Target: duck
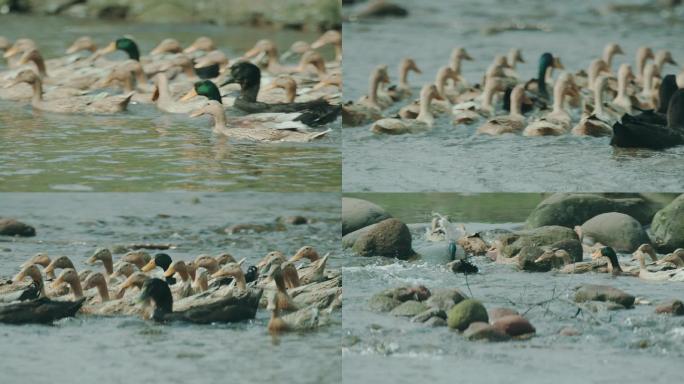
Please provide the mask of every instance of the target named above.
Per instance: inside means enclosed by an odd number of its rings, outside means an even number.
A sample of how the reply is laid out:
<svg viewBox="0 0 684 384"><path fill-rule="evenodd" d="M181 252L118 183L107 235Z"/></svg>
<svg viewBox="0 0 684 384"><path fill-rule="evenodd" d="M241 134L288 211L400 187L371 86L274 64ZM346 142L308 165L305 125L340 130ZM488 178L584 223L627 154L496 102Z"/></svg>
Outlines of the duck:
<svg viewBox="0 0 684 384"><path fill-rule="evenodd" d="M146 265L141 268L142 272L148 273L156 269L157 267L162 269L162 274L168 270L173 261L169 255L165 253L157 253ZM165 277L165 281L170 285L176 284L176 279L170 276L169 277Z"/></svg>
<svg viewBox="0 0 684 384"><path fill-rule="evenodd" d="M485 81L484 88L481 93L477 98L454 105L452 109L452 124L457 125L464 124L469 125L474 123L485 117L490 117L494 114L495 110L493 103L494 96L499 92L505 91L504 82L500 77L492 76L485 76Z"/></svg>
<svg viewBox="0 0 684 384"><path fill-rule="evenodd" d="M633 256L638 261L640 266L639 271L638 277L643 280L652 281L684 281L684 268L680 268L672 270L667 270L652 272L647 269L645 259L648 255L643 252L635 252Z"/></svg>
<svg viewBox="0 0 684 384"><path fill-rule="evenodd" d="M94 253L84 262L88 265L94 265L101 262L105 270L106 275L108 279L113 275L114 271L114 266L111 251L106 248L99 248L94 251Z"/></svg>
<svg viewBox="0 0 684 384"><path fill-rule="evenodd" d="M311 44L311 49L319 49L327 45L333 45L335 52L335 62L342 62L342 43L343 41L341 32L336 30L329 30L325 32Z"/></svg>
<svg viewBox="0 0 684 384"><path fill-rule="evenodd" d="M23 301L43 297L47 297L43 279L39 269L36 265L27 265L20 270L8 284L3 284L0 299L0 303L8 303L18 301ZM26 277L31 277L31 283L27 285L24 281Z"/></svg>
<svg viewBox="0 0 684 384"><path fill-rule="evenodd" d="M572 134L578 136L590 136L594 137L613 136L613 131L612 127L617 118L606 113L603 104L603 94L607 85L608 77L602 75L597 78L594 90L594 101L595 99L594 109L592 113L584 116L572 129Z"/></svg>
<svg viewBox="0 0 684 384"><path fill-rule="evenodd" d="M61 273L52 283L53 289L57 289L63 284L68 285L75 300L81 299L84 295L80 277L76 270L72 268L65 268Z"/></svg>
<svg viewBox="0 0 684 384"><path fill-rule="evenodd" d="M636 95L640 109L651 109L655 108L656 102L657 89L655 86L660 79L660 73L654 62L648 62L645 67L642 80L643 86L642 91Z"/></svg>
<svg viewBox="0 0 684 384"><path fill-rule="evenodd" d="M592 256L593 259L598 259L602 257L607 258L609 262L606 264L607 268L607 272L614 276L617 276L625 274L619 263L616 253L612 247L607 246L596 250Z"/></svg>
<svg viewBox="0 0 684 384"><path fill-rule="evenodd" d="M187 47L182 52L188 54L198 52L208 52L216 50L216 46L214 42L210 37L205 36L201 36L196 39Z"/></svg>
<svg viewBox="0 0 684 384"><path fill-rule="evenodd" d="M173 100L173 96L169 87L169 81L165 73L158 73L154 79L154 91L151 98L159 110L170 113L179 114L187 114L195 110L205 104L205 100L184 101L182 99L178 101ZM216 94L212 90L205 92L201 90L209 84L213 85L212 81L206 80L195 83L196 87L211 97L218 98L219 103L221 97L216 88Z"/></svg>
<svg viewBox="0 0 684 384"><path fill-rule="evenodd" d="M665 149L671 147L684 144L684 89L679 89L671 97L667 111L666 124L662 124L662 121L644 121L647 119L636 118L628 114L623 115L620 121L614 124L613 129L614 133L610 143L613 147L634 148L645 148L657 150Z"/></svg>
<svg viewBox="0 0 684 384"><path fill-rule="evenodd" d="M564 274L580 274L598 270L606 265L606 262L599 259L595 261L585 262L575 262L567 251L562 249L551 249L549 250L545 250L535 261L535 263L543 263L549 261L558 268L557 272ZM558 266L558 262L561 262L560 266Z"/></svg>
<svg viewBox="0 0 684 384"><path fill-rule="evenodd" d="M356 102L349 101L342 106L342 122L344 126L349 126L353 127L362 125L382 119L382 111L383 107L378 103L378 90L382 84L386 84L390 82L389 76L387 70L387 66L382 65L376 67L371 74L370 79L370 85L369 94L361 98Z"/></svg>
<svg viewBox="0 0 684 384"><path fill-rule="evenodd" d="M213 131L232 139L261 142L308 142L319 139L330 133L330 129L320 132L300 132L305 126L297 120L301 117L297 114L265 113L250 115L243 117L232 117L228 122L223 107L216 101L209 101L201 108L191 113L189 117L197 117L205 115L210 115L214 119Z"/></svg>
<svg viewBox="0 0 684 384"><path fill-rule="evenodd" d="M124 111L127 107L130 100L133 94L111 96L104 94L93 96L79 96L47 100L43 98L43 93L42 82L39 76L32 70L23 70L15 78L12 85L24 82L33 86L33 95L31 100L31 104L34 109L57 113L62 113L73 114L77 113L92 114L112 114Z"/></svg>
<svg viewBox="0 0 684 384"><path fill-rule="evenodd" d="M55 276L55 270L60 269L65 269L69 268L74 269L76 268L70 258L66 256L61 256L54 259L45 267L43 272L48 276Z"/></svg>
<svg viewBox="0 0 684 384"><path fill-rule="evenodd" d="M370 128L371 132L378 134L395 134L417 133L431 130L434 124L434 116L430 109L430 104L433 99L443 100L434 84L424 85L421 91L420 98L420 112L416 119L412 120L392 118L381 119L375 122Z"/></svg>
<svg viewBox="0 0 684 384"><path fill-rule="evenodd" d="M107 46L100 50L96 52L96 57L103 56L116 51L121 51L127 54L128 58L136 61L140 61L140 52L136 43L131 39L126 37L122 37L110 42Z"/></svg>
<svg viewBox="0 0 684 384"><path fill-rule="evenodd" d="M550 52L545 52L540 56L538 68L538 74L537 78L528 81L525 86L526 90L534 93L536 97L535 98L539 103L544 104L548 103L549 99L549 96L547 88L547 83L549 83L549 79L554 69L562 70L564 68L558 57L554 57Z"/></svg>
<svg viewBox="0 0 684 384"><path fill-rule="evenodd" d="M174 290L172 290L178 298L183 298L188 297L196 293L193 284L193 280L190 275L188 267L185 262L181 260L173 261L170 266L165 271L163 276L166 278L173 277L176 273L180 278L180 283L174 285Z"/></svg>
<svg viewBox="0 0 684 384"><path fill-rule="evenodd" d="M658 264L663 264L670 263L678 267L684 267L684 248L678 248L671 253L665 256L661 259L655 262Z"/></svg>
<svg viewBox="0 0 684 384"><path fill-rule="evenodd" d="M619 55L624 55L624 52L619 44L612 42L614 43L608 43L604 48L602 55L602 60L606 65L609 72L612 67L612 63L614 56Z"/></svg>
<svg viewBox="0 0 684 384"><path fill-rule="evenodd" d="M0 323L15 324L25 324L30 323L49 324L55 321L63 318L74 317L83 305L85 298L83 298L73 301L53 300L46 297L41 297L36 299L23 301L0 305Z"/></svg>
<svg viewBox="0 0 684 384"><path fill-rule="evenodd" d="M660 50L654 54L654 62L659 72L663 72L663 68L666 64L670 64L677 67L678 63L673 59L671 52L668 50Z"/></svg>
<svg viewBox="0 0 684 384"><path fill-rule="evenodd" d="M517 79L518 75L515 70L516 70L517 63L526 63L522 55L521 49L516 47L511 47L506 57L506 61L508 65L507 70L503 70L507 76L512 77Z"/></svg>
<svg viewBox="0 0 684 384"><path fill-rule="evenodd" d="M412 58L405 58L400 61L399 68L399 84L390 86L387 93L394 102L400 101L412 95L411 85L408 82L408 75L410 71L413 71L419 74L423 73Z"/></svg>
<svg viewBox="0 0 684 384"><path fill-rule="evenodd" d="M450 92L458 94L462 93L466 89L470 87L466 80L462 77L461 68L463 60L472 61L473 59L467 51L462 47L458 47L453 49L450 57L449 65L454 72L457 79L453 81L450 88Z"/></svg>
<svg viewBox="0 0 684 384"><path fill-rule="evenodd" d="M525 128L523 132L523 136L556 136L565 134L570 130L571 124L571 117L568 111L564 108L564 103L566 95L577 95L577 90L572 75L568 73L564 73L559 77L554 86L554 102L552 111L534 121Z"/></svg>
<svg viewBox="0 0 684 384"><path fill-rule="evenodd" d="M259 68L253 64L246 62L240 62L231 66L230 71L230 77L222 86L227 84L236 83L240 85L241 89L240 94L235 101L234 107L242 111L250 114L255 113L287 113L298 112L302 114L299 119L308 126L319 126L335 121L340 112L339 106L329 104L326 100L321 99L308 102L294 103L281 103L273 104L258 102L257 97L259 91L261 79L261 72Z"/></svg>
<svg viewBox="0 0 684 384"><path fill-rule="evenodd" d="M20 268L25 268L31 265L38 265L45 268L51 263L51 260L47 253L39 252L33 256L28 260L20 265ZM46 277L51 280L55 278L54 271L46 273Z"/></svg>
<svg viewBox="0 0 684 384"><path fill-rule="evenodd" d="M628 94L627 87L628 83L635 78L630 65L625 63L624 63L619 66L617 77L618 83L618 89L616 97L613 100L610 106L621 114L627 113L631 114L633 110L633 100Z"/></svg>
<svg viewBox="0 0 684 384"><path fill-rule="evenodd" d="M654 59L654 55L653 51L650 47L646 46L642 46L637 49L636 54L636 75L635 79L638 83L642 83L643 74L646 64L650 59Z"/></svg>
<svg viewBox="0 0 684 384"><path fill-rule="evenodd" d="M446 87L448 80L458 79L454 71L449 66L443 66L438 70L434 84L438 93L442 100L433 100L430 104L430 109L433 114L438 115L450 112L452 107ZM399 112L399 117L406 119L415 119L420 113L420 99L417 99L412 103L401 108Z"/></svg>
<svg viewBox="0 0 684 384"><path fill-rule="evenodd" d="M157 322L173 322L177 321L201 324L222 323L230 323L254 319L263 290L254 290L239 292L204 301L196 300L186 308L174 311L174 303L170 288L166 282L158 278L149 278L143 285L139 300L143 303L144 312L144 318L153 320ZM198 295L183 299L192 303L194 298L206 293L202 293ZM146 309L151 307L153 308L150 315Z"/></svg>
<svg viewBox="0 0 684 384"><path fill-rule="evenodd" d="M151 256L147 252L138 249L138 250L129 251L125 255L121 257L120 261L130 263L134 265L141 270L144 266L150 262Z"/></svg>
<svg viewBox="0 0 684 384"><path fill-rule="evenodd" d="M299 332L315 330L327 323L327 318L321 316L319 309L314 306L301 309L283 316L280 314L282 309L280 300L275 292L268 296L267 310L271 311L271 315L267 327L269 332L274 335L286 332L290 332L294 331Z"/></svg>
<svg viewBox="0 0 684 384"><path fill-rule="evenodd" d="M297 274L299 283L303 285L320 282L326 280L325 271L326 263L329 257L329 253L322 257L321 258L312 246L302 246L289 261L290 263L294 263L303 259L309 260L310 264L305 268L300 269Z"/></svg>
<svg viewBox="0 0 684 384"><path fill-rule="evenodd" d="M499 116L491 118L477 129L477 133L481 134L496 135L500 135L508 133L518 133L522 132L526 124L526 119L522 112L522 104L526 101L525 88L523 84L518 84L513 89L510 95L510 113L505 116Z"/></svg>

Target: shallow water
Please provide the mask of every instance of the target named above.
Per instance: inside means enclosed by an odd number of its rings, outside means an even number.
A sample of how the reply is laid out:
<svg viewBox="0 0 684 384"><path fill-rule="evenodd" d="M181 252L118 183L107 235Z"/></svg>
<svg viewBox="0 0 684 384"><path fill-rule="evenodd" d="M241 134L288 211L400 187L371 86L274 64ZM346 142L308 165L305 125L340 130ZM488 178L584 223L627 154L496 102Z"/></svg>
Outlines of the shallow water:
<svg viewBox="0 0 684 384"><path fill-rule="evenodd" d="M614 69L623 62L633 63L636 49L645 43L656 49L668 48L680 66L684 57L679 38L684 32L684 7L680 7L673 16L664 12L602 15L595 8L602 8L611 1L550 2L541 0L513 1L495 0L447 2L440 0L413 1L396 0L412 12L407 19L387 19L344 24L345 48L345 100L355 100L367 92L369 74L378 64L389 64L391 80L397 81L396 67L403 57L413 57L423 71L422 75L410 74L409 79L417 96L420 85L432 82L439 67L447 65L452 48L459 46L465 47L475 61L463 61L463 75L471 84L478 83L495 54L506 54L511 46L521 47L526 63L518 64L517 71L525 79L535 76L537 60L541 53L548 51L560 57L566 69L573 71L586 68L591 59L600 55L605 44L614 41L620 43L627 56L616 56L613 62ZM373 135L366 127L343 129L343 189L350 192L363 191L515 192L566 191L679 192L684 186L683 145L660 152L648 150L614 150L609 144L609 139L566 136L531 138L509 135L499 137L475 136L477 125L453 127L449 118L440 117L430 133L391 137ZM486 34L483 30L512 23L540 24L551 32L521 31ZM682 69L668 66L663 73L677 73ZM389 115L397 111L398 107L388 110Z"/></svg>
<svg viewBox="0 0 684 384"><path fill-rule="evenodd" d="M479 274L470 276L456 275L442 266L423 262L398 262L381 258L358 258L347 249L346 255L357 260L358 266L344 268L345 294L343 312L342 370L344 382L452 382L485 383L514 382L537 383L576 383L578 379L593 383L624 383L645 382L668 383L679 381L679 374L675 368L684 356L684 318L655 315L653 305L638 305L633 309L590 314L586 311L576 317L577 308L572 302L573 288L582 283L610 285L654 303L676 298L684 299L681 293L682 283L647 283L632 277L612 277L606 274L557 275L551 273L519 273L511 266L495 264L481 256L471 259L481 269ZM422 284L430 288L458 288L468 295L482 301L487 308L500 307L513 308L524 314L536 328L538 334L530 340L499 343L470 342L445 327L431 328L389 315L368 310L367 301L374 294L387 288L409 284ZM522 223L489 222L483 214L478 222L464 223L469 231L497 228L510 230L520 227ZM564 337L557 333L568 325L582 332L580 336ZM414 250L429 244L421 234L414 234ZM552 298L551 303L544 305L536 304ZM628 260L627 255L622 255L621 263Z"/></svg>
<svg viewBox="0 0 684 384"><path fill-rule="evenodd" d="M270 191L338 191L341 183L340 136L338 129L316 143L296 144L232 144L213 134L208 118L195 118L161 113L152 105L131 105L128 112L112 116L73 116L35 112L28 105L0 100L0 191L155 191L192 190L215 191L251 190ZM35 40L46 58L61 56L66 48L79 36L89 35L101 46L124 34L133 36L143 55L165 38L174 37L184 46L190 44L197 36L210 36L229 58L235 58L251 47L258 39L271 38L283 50L296 40L311 41L317 37L317 33L196 24L126 24L54 17L18 16L0 16L0 34L13 40L19 37L29 37ZM126 56L119 52L111 54L111 60L122 59Z"/></svg>
<svg viewBox="0 0 684 384"><path fill-rule="evenodd" d="M254 264L268 251L278 249L289 255L305 244L314 245L321 253L333 252L329 261L332 267L340 267L344 261L339 252L339 223L340 201L338 194L293 194L243 193L221 194L171 193L161 194L111 193L17 194L7 193L0 195L0 211L3 217L16 217L36 227L37 237L14 240L6 237L0 239L0 276L7 277L17 272L19 263L37 252L46 252L51 256L68 255L79 269L85 267L83 262L96 248L144 242L173 244L175 248L166 252L174 259L189 260L202 253L214 255L227 251L237 258L247 257L246 265ZM59 321L53 326L24 325L14 326L0 325L0 337L4 352L0 356L0 381L4 383L28 381L38 383L69 382L125 382L187 382L194 377L210 382L272 382L335 383L341 381L340 360L341 315L339 311L333 314L334 324L315 333L286 335L274 341L266 330L269 314L261 308L255 320L238 324L201 326L184 324L158 325L131 317L101 318L79 316ZM284 231L227 235L222 229L232 224L245 223L269 224L278 216L302 215L312 220L313 224L298 226L287 225Z"/></svg>

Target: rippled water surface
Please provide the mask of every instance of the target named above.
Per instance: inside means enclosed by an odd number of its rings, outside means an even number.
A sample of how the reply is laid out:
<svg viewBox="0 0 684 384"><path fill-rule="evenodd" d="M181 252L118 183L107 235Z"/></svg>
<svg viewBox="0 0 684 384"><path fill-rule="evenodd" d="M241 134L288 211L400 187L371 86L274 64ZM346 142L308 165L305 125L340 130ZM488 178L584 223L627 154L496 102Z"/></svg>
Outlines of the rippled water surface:
<svg viewBox="0 0 684 384"><path fill-rule="evenodd" d="M16 326L0 325L0 337L3 348L0 354L0 383L24 382L39 383L70 382L162 382L185 383L197 379L208 382L268 382L337 383L341 381L340 360L341 315L339 311L333 314L334 324L315 333L286 335L274 341L266 330L269 313L261 308L255 320L238 324L201 326L184 324L158 325L131 317L99 318L80 316L59 321L53 326L22 325ZM311 244L324 253L331 252L330 267L340 267L343 260L338 252L340 199L338 194L145 194L1 194L0 199L0 216L16 217L36 227L37 237L25 239L0 238L0 276L7 277L16 273L21 262L37 252L46 252L51 256L68 255L79 268L85 267L83 262L96 248L144 242L173 244L175 248L166 252L174 259L191 260L200 253L214 254L228 252L252 265L268 251L278 249L289 255L305 244ZM273 224L278 216L303 215L311 220L311 224L299 226L288 225L277 230L260 233L225 234L224 227L239 223Z"/></svg>
<svg viewBox="0 0 684 384"><path fill-rule="evenodd" d="M161 113L152 105L131 105L128 112L113 116L71 116L32 111L29 105L0 100L0 191L127 191L198 190L211 191L253 190L274 191L337 191L341 185L339 135L337 128L327 137L314 143L296 144L232 144L212 133L209 118L195 118ZM201 35L210 36L231 60L240 55L261 38L271 38L283 50L296 40L313 41L318 33L189 24L125 24L97 21L17 16L0 16L0 34L12 40L21 37L29 37L35 40L46 58L61 56L66 48L79 36L89 35L101 46L124 34L133 36L143 55L165 38L174 37L185 47ZM124 53L111 54L113 60L125 58ZM3 59L0 71L5 69Z"/></svg>
<svg viewBox="0 0 684 384"><path fill-rule="evenodd" d="M642 12L635 14L603 14L597 11L611 2L588 0L565 2L536 0L426 1L395 0L411 11L409 18L365 21L344 24L345 52L345 100L355 100L367 92L369 74L377 64L389 64L391 80L397 81L396 67L403 57L414 57L423 75L410 74L409 79L417 96L420 85L432 82L439 67L447 64L453 47L464 46L475 60L462 63L463 76L472 84L479 83L495 54L506 54L511 46L521 47L526 63L518 65L517 72L525 79L535 76L538 57L546 50L560 57L566 68L573 71L586 68L591 60L600 55L606 43L614 41L621 44L627 55L615 57L613 66L626 61L633 64L636 49L645 43L656 49L668 48L680 66L684 60L680 37L684 32L684 6L674 12ZM598 191L681 191L684 186L684 146L659 152L648 150L614 150L609 144L609 139L566 136L531 138L508 135L501 137L475 136L476 126L453 127L449 119L441 117L430 133L392 137L372 135L366 127L345 128L343 132L344 191L480 191ZM494 34L484 33L488 28L505 26L515 22L541 26L551 32L515 31ZM682 69L668 66L664 73L677 73ZM398 107L388 110L390 114L397 111Z"/></svg>
<svg viewBox="0 0 684 384"><path fill-rule="evenodd" d="M342 370L344 382L389 382L396 383L435 382L497 383L519 382L532 383L639 383L643 382L670 383L680 381L677 367L684 355L684 318L654 315L654 305L637 305L634 309L593 313L585 311L577 316L577 308L572 302L575 287L584 283L611 285L653 303L675 298L682 300L682 283L667 282L657 283L647 282L631 277L612 277L607 274L588 274L568 275L518 272L511 266L495 264L482 257L471 259L480 269L480 274L467 276L453 274L443 266L424 261L398 262L381 258L359 258L346 249L345 255L356 260L356 266L344 268L345 294L343 311L344 325ZM524 313L536 328L538 334L530 340L501 343L468 342L456 332L443 328L431 328L386 314L372 312L368 308L368 300L374 294L387 288L410 284L422 284L430 288L457 288L483 302L486 307L509 307ZM521 227L526 216L518 206L526 203L520 197L510 196L501 200L511 206L503 220L500 205L493 212L483 205L478 215L473 213L476 209L457 207L448 211L454 222L464 221L469 232L493 229L515 229ZM423 206L417 207L412 213L409 207L419 205L417 198L407 198L400 217L429 217ZM417 249L432 244L424 238L424 233L416 231L413 236L413 248ZM396 197L377 197L374 202L395 212L397 205L390 202ZM581 332L581 336L559 336L558 332L569 325ZM476 205L487 200L476 196L462 198L464 205ZM628 255L621 255L621 262L628 262Z"/></svg>

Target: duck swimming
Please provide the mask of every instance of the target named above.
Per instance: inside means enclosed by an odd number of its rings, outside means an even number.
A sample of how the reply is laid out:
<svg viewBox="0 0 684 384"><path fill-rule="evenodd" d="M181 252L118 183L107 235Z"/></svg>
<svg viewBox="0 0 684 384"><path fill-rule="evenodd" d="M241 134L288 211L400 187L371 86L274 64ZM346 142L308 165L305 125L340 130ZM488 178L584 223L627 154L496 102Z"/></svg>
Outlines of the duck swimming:
<svg viewBox="0 0 684 384"><path fill-rule="evenodd" d="M255 317L262 291L260 290L234 293L219 298L206 301L197 300L186 308L178 311L173 310L173 299L170 288L166 282L157 278L151 278L144 282L139 299L145 308L153 306L153 311L147 318L160 322L181 321L202 324L236 322L252 319ZM195 295L184 299L191 302Z"/></svg>
<svg viewBox="0 0 684 384"><path fill-rule="evenodd" d="M526 119L522 112L522 105L525 101L526 97L525 92L524 85L520 84L514 87L510 95L510 112L508 115L495 117L490 119L484 124L478 128L477 132L481 134L498 135L509 133L520 133L525 127Z"/></svg>
<svg viewBox="0 0 684 384"><path fill-rule="evenodd" d="M165 273L172 264L172 259L168 254L164 253L157 253L146 265L141 268L141 271L146 273L151 271L158 267L162 269L162 273ZM170 276L165 278L166 283L172 285L176 283L176 279Z"/></svg>
<svg viewBox="0 0 684 384"><path fill-rule="evenodd" d="M323 99L308 102L294 103L283 103L271 104L256 101L259 92L261 79L261 72L259 68L253 64L246 62L240 62L230 67L230 77L222 86L227 84L236 83L240 85L241 89L240 94L234 103L234 107L248 113L286 113L299 112L301 115L298 120L309 126L320 126L334 121L340 113L340 107L329 103Z"/></svg>
<svg viewBox="0 0 684 384"><path fill-rule="evenodd" d="M243 117L232 117L228 121L222 106L216 101L211 101L189 115L193 117L198 117L204 115L210 115L214 121L214 132L236 140L244 140L262 142L309 142L323 137L331 131L318 132L301 132L297 130L305 127L299 120L298 114L264 113L250 115Z"/></svg>
<svg viewBox="0 0 684 384"><path fill-rule="evenodd" d="M369 87L370 87L368 95L361 97L357 102L349 101L342 106L342 122L344 126L358 126L382 119L382 107L378 100L378 92L381 86L390 82L390 79L387 70L387 66L382 65L376 67L371 74Z"/></svg>
<svg viewBox="0 0 684 384"><path fill-rule="evenodd" d="M572 75L565 73L559 77L554 87L554 99L553 110L549 113L543 116L526 127L523 132L523 136L555 136L565 134L570 130L571 124L571 116L564 106L564 101L567 94L577 94L577 90Z"/></svg>
<svg viewBox="0 0 684 384"><path fill-rule="evenodd" d="M608 115L604 110L603 99L603 94L607 85L608 77L601 75L603 76L599 76L594 87L594 96L595 104L593 112L589 115L583 117L577 125L572 130L572 134L580 136L591 136L595 137L608 136L612 136L613 132L612 126L615 120L612 116Z"/></svg>
<svg viewBox="0 0 684 384"><path fill-rule="evenodd" d="M316 329L328 322L322 317L317 307L313 306L299 310L281 317L280 313L281 309L281 304L277 297L276 292L268 296L267 310L271 310L271 316L267 328L271 334L277 334L292 331L308 331Z"/></svg>
<svg viewBox="0 0 684 384"><path fill-rule="evenodd" d="M672 96L668 106L667 113L666 124L662 124L662 122L655 119L652 122L642 118L636 118L627 114L623 115L622 119L613 126L614 135L611 141L611 145L616 147L635 148L646 148L658 150L684 144L684 89L679 89Z"/></svg>
<svg viewBox="0 0 684 384"><path fill-rule="evenodd" d="M433 99L443 100L439 94L435 85L431 84L423 86L420 96L420 112L415 120L411 120L391 118L383 119L376 121L369 130L377 134L400 134L424 132L432 129L434 122L434 116L430 109L430 104Z"/></svg>

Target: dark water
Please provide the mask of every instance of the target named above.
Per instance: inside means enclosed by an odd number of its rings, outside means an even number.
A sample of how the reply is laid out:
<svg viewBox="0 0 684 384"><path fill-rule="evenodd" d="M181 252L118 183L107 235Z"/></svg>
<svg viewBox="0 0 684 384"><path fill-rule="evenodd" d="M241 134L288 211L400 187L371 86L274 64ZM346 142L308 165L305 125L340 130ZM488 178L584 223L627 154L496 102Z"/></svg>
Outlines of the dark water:
<svg viewBox="0 0 684 384"><path fill-rule="evenodd" d="M190 190L215 191L251 190L266 191L338 191L341 184L340 134L336 129L327 137L314 143L296 144L231 144L213 134L208 119L160 113L154 105L131 105L126 113L104 117L59 115L34 111L27 105L0 100L0 191L167 191ZM184 47L202 35L210 36L231 60L238 57L260 39L271 38L283 50L296 40L313 41L317 33L191 24L130 24L51 17L19 16L0 16L0 34L12 40L21 37L34 38L45 58L60 56L77 37L89 34L100 47L122 35L132 35L144 55L166 37L176 38ZM119 52L111 55L111 60L124 59L125 55ZM325 56L332 57L332 52L324 51Z"/></svg>
<svg viewBox="0 0 684 384"><path fill-rule="evenodd" d="M607 274L587 274L569 275L519 272L512 266L496 264L481 257L471 259L480 269L480 274L467 276L453 274L443 266L422 261L402 262L380 258L360 258L345 250L345 255L356 260L357 266L344 268L345 294L343 311L344 327L342 370L345 382L392 382L403 383L426 382L507 383L575 383L579 380L594 383L669 383L679 381L678 364L684 356L684 318L655 315L653 305L636 305L634 309L576 315L577 307L572 302L575 287L585 283L602 284L616 287L654 304L671 299L684 299L681 282L646 282L633 277L612 277ZM372 295L387 288L410 284L422 284L430 288L456 288L481 301L487 308L506 307L515 309L526 316L536 328L538 334L530 340L501 343L468 342L457 333L445 328L431 328L389 315L371 312L366 304ZM484 207L479 217L467 209L465 216L458 215L459 209L451 209L453 222L464 222L469 232L498 228L511 230L522 226L521 222L504 222L490 219L490 213ZM415 231L412 246L416 249L432 244L426 240L422 231ZM422 218L438 208L430 207L425 212L424 204L413 209L413 217ZM569 326L581 332L580 336L567 337L557 334L561 329ZM417 199L409 197L401 214L407 218ZM508 217L519 216L518 208L512 203ZM629 255L621 255L621 264L629 261ZM465 200L476 206L476 199ZM547 305L537 304L552 299ZM515 198L502 199L511 203Z"/></svg>
<svg viewBox="0 0 684 384"><path fill-rule="evenodd" d="M392 80L397 81L396 69L401 58L413 56L423 75L410 74L409 80L416 96L422 84L431 83L438 68L447 65L452 48L460 46L466 48L475 61L463 61L463 75L471 84L479 83L495 54L506 54L511 47L520 47L527 63L518 65L517 70L523 80L535 76L540 53L548 51L561 58L565 68L573 72L586 68L592 59L601 55L604 45L610 42L619 42L627 55L616 57L613 62L614 70L622 62L634 63L635 50L645 43L655 50L667 48L681 65L684 58L680 37L684 31L684 6L672 14L662 12L606 15L596 11L605 7L610 1L585 0L568 2L552 2L540 0L426 1L395 0L411 11L409 18L378 20L344 24L345 48L345 100L355 100L367 92L369 74L376 65L388 63ZM344 190L351 192L366 191L511 192L565 191L678 192L684 188L684 170L681 166L684 150L682 146L660 152L648 150L626 151L612 149L607 138L575 137L571 136L530 138L509 135L496 137L474 135L477 125L453 127L449 118L438 118L433 132L393 137L372 135L366 127L343 129L343 154ZM537 25L551 31L515 31L492 34L484 33L488 28L505 26L512 23ZM681 68L666 66L664 73L679 73ZM399 107L386 111L392 115Z"/></svg>
<svg viewBox="0 0 684 384"><path fill-rule="evenodd" d="M247 257L246 264L255 264L266 252L277 249L289 255L305 244L313 245L323 254L331 251L330 267L339 267L345 263L339 252L339 223L340 199L338 194L306 194L233 193L229 194L161 193L28 194L5 193L0 195L0 216L18 218L36 227L37 237L22 240L0 239L0 276L7 277L16 273L20 263L37 252L46 252L51 256L68 255L79 269L85 267L83 262L96 248L142 242L174 244L177 248L167 251L174 259L190 260L203 253L213 255L226 251L238 258ZM260 309L255 320L231 325L156 325L133 317L97 318L80 316L60 321L53 326L0 326L0 336L3 351L0 355L0 382L48 383L73 381L82 382L163 382L184 383L195 378L210 382L232 381L261 383L283 381L310 383L335 383L341 381L340 360L341 313L333 313L334 324L315 333L286 335L274 341L266 330L269 313ZM288 226L282 231L228 235L222 230L227 226L240 223L269 224L278 216L302 215L314 221L311 225Z"/></svg>

